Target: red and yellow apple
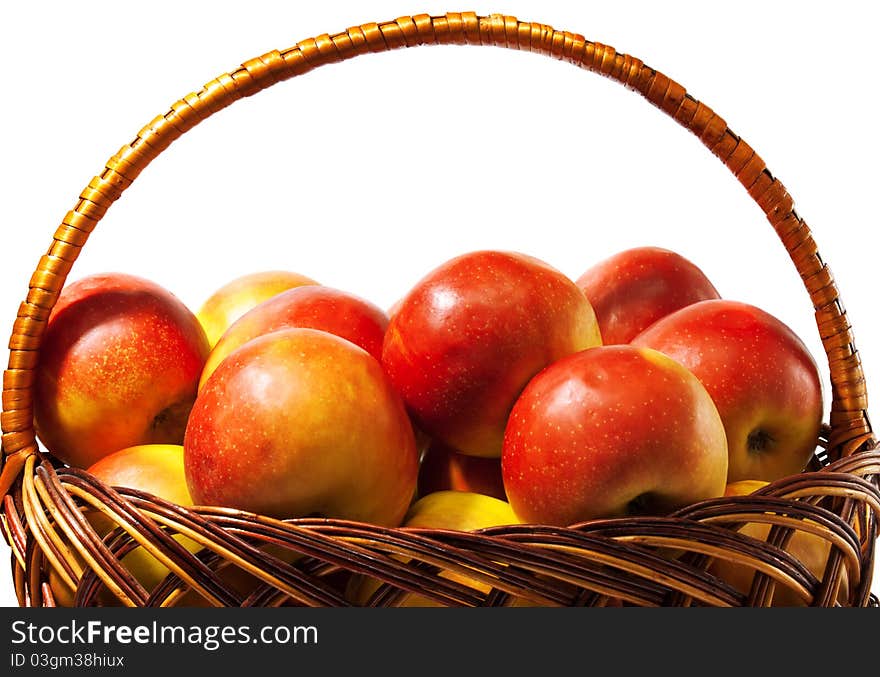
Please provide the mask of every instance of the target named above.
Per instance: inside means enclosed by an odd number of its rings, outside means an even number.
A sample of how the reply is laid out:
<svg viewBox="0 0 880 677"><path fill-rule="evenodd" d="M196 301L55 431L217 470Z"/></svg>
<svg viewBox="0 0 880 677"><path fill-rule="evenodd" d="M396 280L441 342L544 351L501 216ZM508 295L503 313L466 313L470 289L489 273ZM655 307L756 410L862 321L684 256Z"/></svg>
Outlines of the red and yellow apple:
<svg viewBox="0 0 880 677"><path fill-rule="evenodd" d="M391 319L383 342L382 363L396 389L400 392L415 421L429 435L465 454L499 458L506 421L513 403L530 378L547 365L562 356L602 343L594 313L587 299L574 282L543 261L520 253L485 250L468 253L451 259L428 273L402 298Z"/></svg>
<svg viewBox="0 0 880 677"><path fill-rule="evenodd" d="M643 246L621 251L597 263L582 274L576 281L594 308L604 345L625 344L655 321L678 309L700 300L720 298L716 288L701 269L679 253L659 247Z"/></svg>
<svg viewBox="0 0 880 677"><path fill-rule="evenodd" d="M230 507L281 518L317 515L389 525L400 524L415 494L419 459L413 429L403 403L376 359L354 343L324 331L308 328L285 328L253 339L225 357L200 392L190 415L184 441L186 479L193 498L197 503Z"/></svg>
<svg viewBox="0 0 880 677"><path fill-rule="evenodd" d="M784 548L818 578L822 578L827 564L831 546L830 542L816 534L803 530L795 530ZM731 585L741 593L748 594L751 588L756 571L751 565L717 557L710 565L708 571ZM770 606L777 607L806 606L808 600L793 588L782 581L776 581ZM725 496L746 496L767 485L767 481L747 479L729 483L725 491ZM761 541L766 541L769 536L771 524L764 522L748 522L738 528L739 532ZM840 602L845 604L849 593L848 575L845 568L841 573L840 584L837 595Z"/></svg>
<svg viewBox="0 0 880 677"><path fill-rule="evenodd" d="M782 321L762 309L737 301L716 299L697 302L660 319L634 339L631 344L661 351L687 367L706 387L717 407L725 426L730 457L728 482L757 478L770 481L803 471L816 449L823 415L823 395L821 379L814 359L802 340Z"/></svg>
<svg viewBox="0 0 880 677"><path fill-rule="evenodd" d="M147 443L181 444L190 407L196 396L198 380L209 351L206 335L194 314L171 292L151 281L119 272L86 276L64 287L48 320L35 372L34 391L35 426L42 443L55 457L71 465L86 468L108 454L124 448Z"/></svg>
<svg viewBox="0 0 880 677"><path fill-rule="evenodd" d="M245 274L231 280L214 291L200 306L196 314L204 329L210 345L213 348L227 328L251 308L283 291L300 286L318 284L315 280L296 272L285 270L266 270Z"/></svg>
<svg viewBox="0 0 880 677"><path fill-rule="evenodd" d="M507 500L502 479L500 458L477 457L463 454L436 440L431 440L426 447L420 466L418 485L418 495L423 496L445 490L463 491L483 494L505 501Z"/></svg>
<svg viewBox="0 0 880 677"><path fill-rule="evenodd" d="M304 327L326 331L351 341L373 355L377 360L381 358L381 348L385 330L388 324L388 317L385 312L373 303L348 292L321 285L304 285L281 292L254 307L245 313L226 330L209 354L200 379L200 390L223 359L236 349L251 339L283 328Z"/></svg>
<svg viewBox="0 0 880 677"><path fill-rule="evenodd" d="M160 498L185 507L193 505L185 480L182 446L169 444L146 444L125 448L105 456L87 469L88 473L111 487L132 489L148 493ZM169 574L169 569L144 547L138 546L123 556L121 562L149 593ZM73 606L75 593L54 570L50 574L50 584L59 606ZM116 528L116 523L108 516L96 509L86 513L87 518L99 536L105 537ZM194 553L202 548L197 542L180 534L174 534L174 538L184 547ZM99 594L102 604L113 605L120 603L109 590L103 588Z"/></svg>
<svg viewBox="0 0 880 677"><path fill-rule="evenodd" d="M625 345L590 348L556 361L532 379L514 405L505 434L501 468L507 496L515 513L526 522L566 525L597 518L637 514L664 514L697 501L723 495L726 481L728 457L723 425L709 394L694 375L678 363L657 351Z"/></svg>
<svg viewBox="0 0 880 677"><path fill-rule="evenodd" d="M522 523L506 501L483 494L467 491L441 490L422 496L411 505L403 522L404 527L452 530L461 531L475 531L489 527ZM366 604L382 583L377 579L364 576L355 576L350 581L348 595L357 606ZM439 601L408 591L396 601L395 606L408 607L436 607L443 606ZM444 571L439 575L487 593L491 586L457 572Z"/></svg>

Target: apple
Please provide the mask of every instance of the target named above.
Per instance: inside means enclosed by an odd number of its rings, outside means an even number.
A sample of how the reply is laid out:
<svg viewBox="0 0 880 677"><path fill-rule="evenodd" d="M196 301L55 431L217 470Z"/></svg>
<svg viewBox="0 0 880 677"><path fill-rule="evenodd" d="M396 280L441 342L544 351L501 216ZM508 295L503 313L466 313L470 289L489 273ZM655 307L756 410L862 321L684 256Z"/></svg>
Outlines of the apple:
<svg viewBox="0 0 880 677"><path fill-rule="evenodd" d="M681 365L658 351L626 345L594 347L557 360L532 379L514 404L505 434L501 463L505 491L515 513L524 521L565 526L597 518L639 514L665 514L694 502L723 495L726 482L728 457L723 425L714 403L698 379Z"/></svg>
<svg viewBox="0 0 880 677"><path fill-rule="evenodd" d="M692 304L660 319L634 339L631 344L659 350L681 363L697 376L711 395L724 422L729 448L729 482L747 479L773 480L800 472L805 468L816 449L823 416L823 389L816 363L802 340L782 321L759 307L733 300L711 299Z"/></svg>
<svg viewBox="0 0 880 677"><path fill-rule="evenodd" d="M655 321L676 310L701 300L719 298L716 288L701 269L679 253L658 247L644 246L621 251L599 262L584 272L576 281L591 303L596 314L604 345L625 344Z"/></svg>
<svg viewBox="0 0 880 677"><path fill-rule="evenodd" d="M193 506L193 501L185 480L183 460L183 446L174 444L145 444L122 449L104 457L88 468L87 472L111 487L122 487L149 493L168 501L183 506Z"/></svg>
<svg viewBox="0 0 880 677"><path fill-rule="evenodd" d="M122 487L146 492L181 506L188 507L194 504L186 483L184 468L184 450L182 445L149 444L125 448L102 458L88 469L89 473L106 484L115 487ZM152 590L170 573L168 568L141 546L123 556L122 562L148 591ZM94 513L89 519L100 534L107 535L116 525L101 513ZM172 537L193 553L198 552L202 546L195 541L181 534L176 534Z"/></svg>
<svg viewBox="0 0 880 677"><path fill-rule="evenodd" d="M829 557L831 545L829 541L815 534L806 531L796 530L784 548L821 580ZM727 582L740 592L747 595L750 590L756 570L748 565L716 557L707 570ZM777 607L806 606L807 601L792 588L782 581L776 581L770 606ZM725 496L743 496L748 495L765 486L769 483L762 480L747 479L729 483L725 491ZM771 528L771 524L759 522L747 522L738 529L739 532L756 539L766 542ZM838 598L845 606L849 591L848 579L845 568L842 572Z"/></svg>
<svg viewBox="0 0 880 677"><path fill-rule="evenodd" d="M472 456L461 453L436 440L431 440L426 447L420 466L418 485L418 495L422 496L444 490L463 491L484 494L505 501L507 500L502 479L500 458L492 458Z"/></svg>
<svg viewBox="0 0 880 677"><path fill-rule="evenodd" d="M319 284L311 278L296 272L285 270L267 270L254 272L242 275L229 281L214 291L197 310L196 315L204 328L210 345L213 349L219 339L229 326L251 308L285 290L305 285Z"/></svg>
<svg viewBox="0 0 880 677"><path fill-rule="evenodd" d="M475 492L448 490L441 490L421 497L412 503L403 522L403 527L449 529L463 531L474 531L488 527L522 523L507 501Z"/></svg>
<svg viewBox="0 0 880 677"><path fill-rule="evenodd" d="M429 272L406 293L390 320L382 347L382 363L396 389L400 392L416 423L430 436L468 455L499 458L507 418L517 396L532 376L559 357L602 343L595 316L588 300L574 282L542 260L515 252L481 250L457 256Z"/></svg>
<svg viewBox="0 0 880 677"><path fill-rule="evenodd" d="M420 497L411 506L403 522L403 527L438 529L462 531L474 531L488 527L518 524L522 523L505 500L474 492L450 490L440 490ZM379 579L364 576L354 576L349 582L348 596L356 605L364 606L382 583ZM395 602L395 606L408 607L438 607L443 606L439 601L408 591ZM472 579L455 572L443 571L441 576L467 585L485 593L490 590L490 586L484 582Z"/></svg>
<svg viewBox="0 0 880 677"><path fill-rule="evenodd" d="M199 393L189 418L184 441L187 484L197 503L224 506L280 518L317 515L395 526L401 522L415 494L419 459L413 429L401 399L375 358L354 343L325 331L308 328L287 328L256 337L225 357Z"/></svg>
<svg viewBox="0 0 880 677"><path fill-rule="evenodd" d="M245 313L226 330L209 354L198 385L200 389L223 359L230 353L253 338L280 329L290 327L305 327L327 331L355 343L374 356L377 360L381 358L381 347L388 320L386 313L373 303L348 292L321 285L305 285L286 290L260 303Z"/></svg>
<svg viewBox="0 0 880 677"><path fill-rule="evenodd" d="M182 506L192 506L193 502L186 484L183 461L183 446L170 444L146 444L121 449L102 458L87 469L88 473L111 487L133 489L145 492ZM126 554L120 561L149 593L169 574L169 569L153 555L142 547L137 547ZM57 602L60 606L73 606L75 593L54 570L50 574L50 583ZM116 523L100 511L91 510L85 514L98 535L104 538L116 528ZM197 552L202 547L195 541L179 533L172 537L190 551ZM115 605L120 603L110 591L102 588L99 597L102 604Z"/></svg>
<svg viewBox="0 0 880 677"><path fill-rule="evenodd" d="M195 315L171 292L149 280L120 272L88 275L64 287L48 319L35 372L34 389L34 415L37 434L49 452L67 464L85 469L107 454L133 445L152 443L181 444L187 417L196 395L199 377L210 350L205 334Z"/></svg>

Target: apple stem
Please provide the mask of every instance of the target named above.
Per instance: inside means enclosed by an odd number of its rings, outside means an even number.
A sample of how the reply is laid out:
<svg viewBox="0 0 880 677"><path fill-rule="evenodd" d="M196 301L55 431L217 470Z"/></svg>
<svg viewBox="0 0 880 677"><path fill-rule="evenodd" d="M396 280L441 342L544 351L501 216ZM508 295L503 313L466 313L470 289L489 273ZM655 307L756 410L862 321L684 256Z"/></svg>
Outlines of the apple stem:
<svg viewBox="0 0 880 677"><path fill-rule="evenodd" d="M747 448L749 452L757 454L762 453L769 449L774 441L774 438L766 431L762 429L756 429L749 433L747 440Z"/></svg>
<svg viewBox="0 0 880 677"><path fill-rule="evenodd" d="M651 514L650 506L652 502L649 493L645 492L635 497L628 502L626 510L626 514L632 516Z"/></svg>

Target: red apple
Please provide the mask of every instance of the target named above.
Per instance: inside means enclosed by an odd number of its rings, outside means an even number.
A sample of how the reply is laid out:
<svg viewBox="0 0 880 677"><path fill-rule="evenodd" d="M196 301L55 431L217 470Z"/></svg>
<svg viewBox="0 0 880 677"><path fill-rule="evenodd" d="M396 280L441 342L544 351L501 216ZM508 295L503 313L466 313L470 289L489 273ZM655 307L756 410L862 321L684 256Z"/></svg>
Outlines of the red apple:
<svg viewBox="0 0 880 677"><path fill-rule="evenodd" d="M181 444L187 417L196 395L198 380L209 350L207 339L195 315L170 291L146 279L119 273L89 275L64 287L49 318L40 351L34 385L35 424L41 441L54 456L71 465L87 468L105 455L123 448L148 443Z"/></svg>
<svg viewBox="0 0 880 677"><path fill-rule="evenodd" d="M512 508L523 521L567 525L596 518L636 514L663 514L698 501L724 494L728 459L723 425L712 400L697 378L680 364L656 351L627 345L594 347L558 360L532 379L514 405L505 434L502 461L503 482Z"/></svg>
<svg viewBox="0 0 880 677"><path fill-rule="evenodd" d="M346 339L312 328L286 328L255 338L227 356L201 390L190 415L184 442L187 483L196 503L225 506L281 518L316 515L391 525L399 525L413 497L417 483L418 457L413 429L403 404L375 357Z"/></svg>
<svg viewBox="0 0 880 677"><path fill-rule="evenodd" d="M416 421L427 434L468 455L499 458L507 416L514 401L530 378L546 365L563 356L601 343L592 307L574 282L546 263L524 254L495 251L477 251L453 258L427 274L402 299L386 330L382 354L383 365Z"/></svg>
<svg viewBox="0 0 880 677"><path fill-rule="evenodd" d="M369 301L347 292L321 285L306 285L292 288L281 292L257 305L245 313L226 330L210 353L200 379L200 390L222 360L230 353L253 338L282 328L303 327L324 330L349 340L363 348L377 359L381 358L381 349L384 333L388 323L388 317L384 311Z"/></svg>
<svg viewBox="0 0 880 677"><path fill-rule="evenodd" d="M700 268L678 253L658 247L645 246L628 249L614 254L585 271L576 281L592 304L597 317L604 345L625 344L655 321L676 310L701 300L719 298L716 288Z"/></svg>
<svg viewBox="0 0 880 677"><path fill-rule="evenodd" d="M210 346L214 346L228 327L246 312L260 303L285 290L301 286L318 284L315 280L296 272L285 270L267 270L250 273L233 279L214 291L199 308L196 314L205 330Z"/></svg>
<svg viewBox="0 0 880 677"><path fill-rule="evenodd" d="M418 496L424 496L431 493L446 490L463 491L482 494L505 501L507 500L502 479L500 458L479 457L463 454L436 440L431 440L424 453L420 466L418 488Z"/></svg>
<svg viewBox="0 0 880 677"><path fill-rule="evenodd" d="M656 349L679 361L699 378L714 400L725 426L730 456L728 481L756 479L769 481L803 471L816 449L823 415L823 390L817 366L809 350L797 335L779 319L757 307L736 301L716 299L692 304L661 319L633 340L632 344Z"/></svg>

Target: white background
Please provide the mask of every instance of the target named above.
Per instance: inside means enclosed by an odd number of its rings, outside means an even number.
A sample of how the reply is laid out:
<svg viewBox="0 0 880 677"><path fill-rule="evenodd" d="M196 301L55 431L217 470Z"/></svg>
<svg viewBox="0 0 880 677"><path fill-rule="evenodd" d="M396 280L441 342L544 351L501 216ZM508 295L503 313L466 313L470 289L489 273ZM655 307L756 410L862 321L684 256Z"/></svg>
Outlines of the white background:
<svg viewBox="0 0 880 677"><path fill-rule="evenodd" d="M757 304L790 324L814 351L827 384L827 367L806 293L784 249L757 207L730 173L698 140L638 96L613 82L544 56L499 49L428 47L368 56L319 69L222 110L177 141L151 165L101 221L74 267L70 280L95 271L121 270L149 277L170 289L195 309L214 288L242 272L286 267L388 306L427 270L453 255L481 247L517 249L541 257L574 278L602 257L625 247L655 243L681 252L706 270L723 296ZM0 317L9 331L31 274L62 218L106 160L171 103L250 58L306 38L405 15L454 11L498 12L582 34L640 58L682 84L747 140L788 188L832 269L855 332L869 387L880 380L880 324L876 302L877 159L876 25L864 2L679 2L573 3L530 0L453 4L422 0L355 2L153 2L5 3L0 19L0 60L4 65L0 119ZM8 565L0 573L0 604L15 605ZM8 547L0 542L0 559L8 562Z"/></svg>

